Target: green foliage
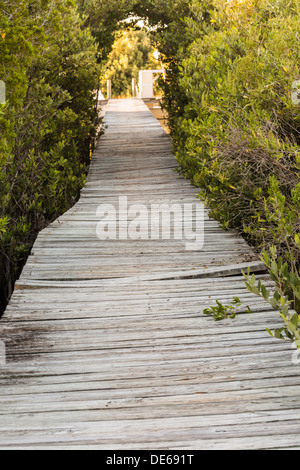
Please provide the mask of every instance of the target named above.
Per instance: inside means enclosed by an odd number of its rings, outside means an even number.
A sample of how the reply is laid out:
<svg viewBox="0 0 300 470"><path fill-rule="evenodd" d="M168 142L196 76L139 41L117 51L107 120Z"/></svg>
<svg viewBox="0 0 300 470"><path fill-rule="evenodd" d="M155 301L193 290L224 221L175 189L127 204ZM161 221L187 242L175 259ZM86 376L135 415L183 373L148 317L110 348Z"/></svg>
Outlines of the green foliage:
<svg viewBox="0 0 300 470"><path fill-rule="evenodd" d="M139 70L156 69L160 67L159 62L154 59L153 54L155 49L151 43L149 35L145 29L129 29L119 33L114 43L103 73L102 88L105 89L106 85L106 80L112 80L112 93L113 97L127 97L132 95L132 79L135 78L138 84L139 74Z"/></svg>
<svg viewBox="0 0 300 470"><path fill-rule="evenodd" d="M177 157L185 173L192 178L193 182L205 190L203 194L210 206L212 215L223 222L224 226L244 231L252 242L262 247L270 246L277 238L283 252L288 252L287 243L299 225L299 169L300 113L291 100L292 84L299 72L300 50L296 32L299 22L298 11L282 2L277 2L276 17L270 9L269 3L262 0L244 3L231 2L232 8L219 1L210 2L212 7L210 25L205 25L206 36L200 26L198 37L190 47L181 69L180 85L184 90L188 100L183 117L177 121L175 136L177 147ZM194 36L197 29L194 21L191 26Z"/></svg>
<svg viewBox="0 0 300 470"><path fill-rule="evenodd" d="M99 69L97 62L97 49L89 30L83 28L83 23L72 0L35 0L29 3L22 0L8 1L2 0L0 12L0 26L3 32L0 38L1 61L0 66L0 79L5 81L7 89L7 102L0 115L0 209L0 285L1 309L11 291L12 285L38 231L70 207L76 200L85 178L91 145L95 137L98 121L95 104L94 93L98 83Z"/></svg>

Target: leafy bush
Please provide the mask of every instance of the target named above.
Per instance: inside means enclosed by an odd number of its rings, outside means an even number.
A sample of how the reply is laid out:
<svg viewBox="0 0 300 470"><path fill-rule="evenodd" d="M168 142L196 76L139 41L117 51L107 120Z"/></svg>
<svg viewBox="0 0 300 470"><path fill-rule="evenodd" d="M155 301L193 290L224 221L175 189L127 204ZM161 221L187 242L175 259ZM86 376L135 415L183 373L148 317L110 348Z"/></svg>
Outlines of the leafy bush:
<svg viewBox="0 0 300 470"><path fill-rule="evenodd" d="M180 69L179 85L185 97L184 111L179 119L174 120L173 136L182 172L203 190L202 195L210 208L212 216L221 221L224 227L237 230L261 251L276 246L277 256L286 262L291 273L299 274L300 248L294 236L300 233L300 108L292 98L293 83L299 78L300 46L297 37L300 17L300 6L298 1L283 1L253 0L248 2L212 0L194 6L196 20L190 17L187 22L187 35L194 38L193 42L185 53Z"/></svg>
<svg viewBox="0 0 300 470"><path fill-rule="evenodd" d="M164 102L170 117L170 126L177 158L182 173L201 188L201 196L210 209L211 215L222 223L223 227L235 230L256 247L276 284L273 292L267 290L261 282L245 273L248 290L262 297L278 310L285 325L271 334L278 338L295 341L299 348L300 328L300 181L299 177L300 157L300 116L299 97L296 89L299 84L300 48L298 38L300 7L299 0L280 0L273 2L266 0L251 0L244 2L237 0L207 0L200 2L190 1L190 10L181 26L185 26L184 39L178 39L178 44L168 70ZM218 302L216 306L206 309L205 313L218 320L236 316L237 310L234 302L225 306Z"/></svg>

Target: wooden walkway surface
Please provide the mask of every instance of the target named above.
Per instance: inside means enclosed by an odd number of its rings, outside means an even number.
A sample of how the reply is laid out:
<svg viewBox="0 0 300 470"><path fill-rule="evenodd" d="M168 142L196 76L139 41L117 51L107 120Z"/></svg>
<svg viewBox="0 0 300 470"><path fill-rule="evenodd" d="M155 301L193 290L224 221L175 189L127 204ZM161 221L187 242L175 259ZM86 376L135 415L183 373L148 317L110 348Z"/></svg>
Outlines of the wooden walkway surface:
<svg viewBox="0 0 300 470"><path fill-rule="evenodd" d="M119 195L128 196L128 204L180 203L195 202L198 190L172 170L176 167L169 138L144 103L138 100L113 100L109 103L105 120L107 129L94 154L87 183L77 204L39 235L7 310L0 322L0 339L5 342L7 363L0 365L0 448L115 449L261 449L300 448L300 366L292 365L292 346L269 337L265 329L280 326L280 316L258 298L247 293L240 270L250 265L257 273L262 267L244 240L223 231L216 222L205 217L205 248L196 252L187 251L182 240L99 240L96 236L98 204L118 204ZM218 323L202 314L203 308L214 305L216 298L226 304L235 294L254 309L253 315L241 314L236 319ZM268 284L268 276L258 274Z"/></svg>

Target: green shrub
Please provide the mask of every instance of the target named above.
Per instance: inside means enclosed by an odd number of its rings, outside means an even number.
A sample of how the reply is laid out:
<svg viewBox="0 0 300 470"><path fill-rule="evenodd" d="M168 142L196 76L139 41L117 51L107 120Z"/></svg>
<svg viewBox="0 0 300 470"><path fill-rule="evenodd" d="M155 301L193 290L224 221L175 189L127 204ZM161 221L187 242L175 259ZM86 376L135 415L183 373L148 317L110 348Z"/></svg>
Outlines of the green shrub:
<svg viewBox="0 0 300 470"><path fill-rule="evenodd" d="M271 305L274 309L278 311L284 322L284 326L277 329L273 332L267 329L270 335L276 338L287 341L292 341L300 350L300 315L294 309L296 308L299 312L300 296L300 277L297 271L291 271L287 262L284 263L282 258L278 259L275 246L270 248L270 253L264 252L262 258L269 270L271 277L275 282L276 287L272 291L268 290L261 281L256 282L256 278L254 274L250 277L250 271L244 274L246 281L246 286L250 292L261 297ZM298 236L295 236L296 242L299 246L300 241Z"/></svg>

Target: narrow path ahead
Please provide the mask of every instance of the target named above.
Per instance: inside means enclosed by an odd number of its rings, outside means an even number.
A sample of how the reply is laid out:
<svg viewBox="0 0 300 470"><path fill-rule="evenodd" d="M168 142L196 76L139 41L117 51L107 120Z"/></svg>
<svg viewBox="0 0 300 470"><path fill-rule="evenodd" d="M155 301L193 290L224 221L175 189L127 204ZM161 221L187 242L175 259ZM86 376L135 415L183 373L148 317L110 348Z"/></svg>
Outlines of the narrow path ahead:
<svg viewBox="0 0 300 470"><path fill-rule="evenodd" d="M172 155L170 140L146 106L140 100L111 100L106 115L107 129L94 154L87 183L77 205L40 234L5 314L0 323L0 339L5 342L7 363L0 365L0 448L6 448L161 449L243 449L300 448L300 366L292 365L291 345L272 339L265 330L279 325L278 315L246 291L240 269L250 265L254 272L263 269L244 240L224 231L205 214L205 244L200 251L187 251L185 241L179 239L99 240L95 232L102 215L97 210L101 203L115 206L119 224L124 223L126 210L118 205L127 198L128 207L144 204L140 221L145 228L146 211L154 204L194 204L194 213L201 203L196 201L197 190L175 172L176 163ZM203 309L214 304L216 299L228 303L235 294L254 309L253 315L241 314L236 320L217 323L202 314Z"/></svg>

